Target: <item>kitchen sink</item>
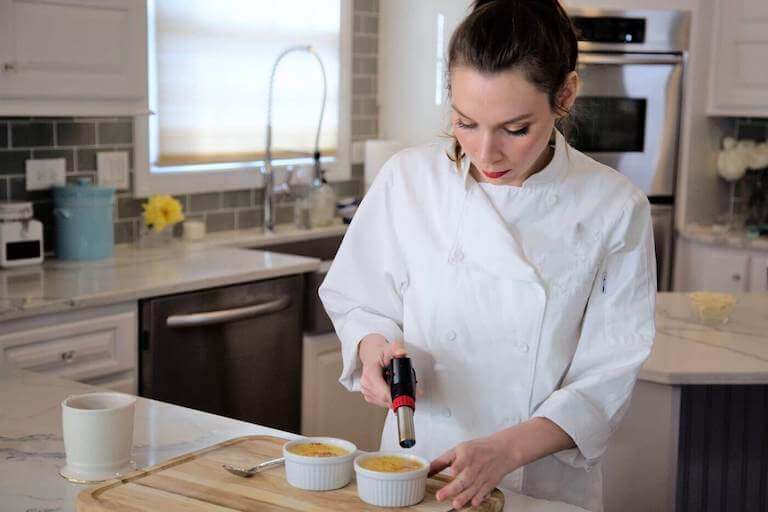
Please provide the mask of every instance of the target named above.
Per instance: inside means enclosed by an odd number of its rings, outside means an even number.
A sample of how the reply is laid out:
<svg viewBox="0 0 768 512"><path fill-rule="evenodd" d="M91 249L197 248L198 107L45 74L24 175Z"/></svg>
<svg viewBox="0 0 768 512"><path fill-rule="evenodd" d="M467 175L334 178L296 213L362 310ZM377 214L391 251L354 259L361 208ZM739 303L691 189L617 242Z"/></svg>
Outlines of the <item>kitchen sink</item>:
<svg viewBox="0 0 768 512"><path fill-rule="evenodd" d="M333 326L323 307L318 294L318 290L341 243L344 235L335 235L318 238L249 248L252 249L321 259L324 263L318 270L312 273L305 274L305 280L303 304L303 329L305 333L319 334L333 331Z"/></svg>

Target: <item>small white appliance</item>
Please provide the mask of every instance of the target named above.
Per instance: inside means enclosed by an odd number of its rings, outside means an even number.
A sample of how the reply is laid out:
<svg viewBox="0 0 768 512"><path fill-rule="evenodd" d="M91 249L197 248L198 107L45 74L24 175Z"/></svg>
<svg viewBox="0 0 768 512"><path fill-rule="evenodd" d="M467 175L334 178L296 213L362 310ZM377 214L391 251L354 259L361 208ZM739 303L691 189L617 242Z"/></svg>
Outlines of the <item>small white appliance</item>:
<svg viewBox="0 0 768 512"><path fill-rule="evenodd" d="M0 266L5 268L33 264L40 264L43 260L43 230L42 223L34 219L32 203L28 202L0 202Z"/></svg>

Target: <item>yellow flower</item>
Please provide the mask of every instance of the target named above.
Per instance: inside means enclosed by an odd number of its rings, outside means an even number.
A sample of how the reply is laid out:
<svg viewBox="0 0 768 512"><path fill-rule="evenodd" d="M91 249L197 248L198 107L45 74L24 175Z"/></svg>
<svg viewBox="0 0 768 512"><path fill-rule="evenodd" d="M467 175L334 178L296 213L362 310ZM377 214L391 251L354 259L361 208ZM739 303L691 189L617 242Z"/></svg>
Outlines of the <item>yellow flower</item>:
<svg viewBox="0 0 768 512"><path fill-rule="evenodd" d="M182 210L180 202L169 195L156 195L150 197L149 201L142 205L144 210L143 215L146 224L151 226L156 231L162 231L166 226L173 225L185 219Z"/></svg>

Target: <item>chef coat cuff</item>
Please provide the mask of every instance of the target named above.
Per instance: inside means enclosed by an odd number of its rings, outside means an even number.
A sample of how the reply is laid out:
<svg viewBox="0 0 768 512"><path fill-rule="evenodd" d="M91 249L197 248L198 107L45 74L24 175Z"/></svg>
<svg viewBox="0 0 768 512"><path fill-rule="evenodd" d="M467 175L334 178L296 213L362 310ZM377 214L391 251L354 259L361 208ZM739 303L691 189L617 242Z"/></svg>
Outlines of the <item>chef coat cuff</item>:
<svg viewBox="0 0 768 512"><path fill-rule="evenodd" d="M360 391L360 378L362 369L357 355L359 342L368 334L380 334L389 342L403 339L403 333L397 323L388 318L358 308L349 312L345 317L343 323L337 331L342 344L342 351L343 367L339 382L351 391Z"/></svg>
<svg viewBox="0 0 768 512"><path fill-rule="evenodd" d="M575 449L564 450L553 454L557 459L571 467L589 470L598 462L600 456L604 453L610 434L609 423L602 413L590 402L577 392L566 389L561 389L556 391L545 400L532 417L544 417L555 423L571 437L576 445Z"/></svg>

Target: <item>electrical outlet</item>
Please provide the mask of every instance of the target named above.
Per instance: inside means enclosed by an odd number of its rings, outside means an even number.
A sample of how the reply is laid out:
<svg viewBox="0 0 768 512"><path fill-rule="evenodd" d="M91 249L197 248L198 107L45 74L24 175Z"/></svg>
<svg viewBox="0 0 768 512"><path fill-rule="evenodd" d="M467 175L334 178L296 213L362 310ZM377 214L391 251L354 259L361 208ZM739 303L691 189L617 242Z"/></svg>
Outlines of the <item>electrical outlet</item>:
<svg viewBox="0 0 768 512"><path fill-rule="evenodd" d="M53 186L65 186L66 182L66 160L63 158L55 159L30 159L26 160L26 191L50 189Z"/></svg>
<svg viewBox="0 0 768 512"><path fill-rule="evenodd" d="M117 189L126 189L129 187L128 168L128 152L99 152L97 155L97 180L99 185L113 187Z"/></svg>

